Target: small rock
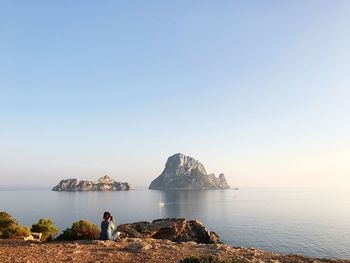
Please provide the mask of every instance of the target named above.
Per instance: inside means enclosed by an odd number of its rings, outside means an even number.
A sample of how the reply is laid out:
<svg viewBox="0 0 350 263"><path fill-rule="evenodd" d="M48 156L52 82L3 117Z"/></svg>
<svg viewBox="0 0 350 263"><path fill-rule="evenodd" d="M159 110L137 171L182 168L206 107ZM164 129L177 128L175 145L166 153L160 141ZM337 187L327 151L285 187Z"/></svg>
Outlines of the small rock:
<svg viewBox="0 0 350 263"><path fill-rule="evenodd" d="M137 253L146 251L151 248L153 247L149 244L141 241L135 241L137 242L133 242L127 245L126 249L131 250L129 251L135 252Z"/></svg>
<svg viewBox="0 0 350 263"><path fill-rule="evenodd" d="M199 244L198 243L193 241L189 241L187 242L182 242L182 243L195 246Z"/></svg>

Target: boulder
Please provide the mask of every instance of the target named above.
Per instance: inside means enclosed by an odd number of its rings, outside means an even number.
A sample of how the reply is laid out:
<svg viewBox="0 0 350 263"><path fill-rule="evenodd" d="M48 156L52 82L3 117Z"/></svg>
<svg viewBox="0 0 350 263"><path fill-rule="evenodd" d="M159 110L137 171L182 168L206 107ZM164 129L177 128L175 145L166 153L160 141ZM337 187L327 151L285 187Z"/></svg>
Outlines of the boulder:
<svg viewBox="0 0 350 263"><path fill-rule="evenodd" d="M207 229L202 223L197 220L187 220L183 218L168 218L166 219L161 219L155 220L151 222L140 222L128 224L123 224L118 226L116 230L120 232L120 237L137 238L144 239L149 238L160 239L164 239L169 240L175 242L184 242L193 241L197 243L219 243L219 236L214 232Z"/></svg>
<svg viewBox="0 0 350 263"><path fill-rule="evenodd" d="M28 236L23 238L24 240L29 241L40 241L42 236L42 233L36 232L30 232L32 233Z"/></svg>

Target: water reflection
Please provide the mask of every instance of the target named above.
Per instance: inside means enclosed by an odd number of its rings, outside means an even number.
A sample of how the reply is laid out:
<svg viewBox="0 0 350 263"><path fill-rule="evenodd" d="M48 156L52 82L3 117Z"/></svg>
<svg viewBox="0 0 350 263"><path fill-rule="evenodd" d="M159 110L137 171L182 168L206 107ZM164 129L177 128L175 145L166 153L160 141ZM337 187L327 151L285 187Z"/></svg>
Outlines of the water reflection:
<svg viewBox="0 0 350 263"><path fill-rule="evenodd" d="M161 217L184 217L190 219L195 219L204 220L208 217L208 213L220 213L225 206L225 200L227 199L228 191L215 191L211 190L205 191L177 190L171 191L157 191L161 197L162 200L164 200L164 206L159 208L162 212Z"/></svg>

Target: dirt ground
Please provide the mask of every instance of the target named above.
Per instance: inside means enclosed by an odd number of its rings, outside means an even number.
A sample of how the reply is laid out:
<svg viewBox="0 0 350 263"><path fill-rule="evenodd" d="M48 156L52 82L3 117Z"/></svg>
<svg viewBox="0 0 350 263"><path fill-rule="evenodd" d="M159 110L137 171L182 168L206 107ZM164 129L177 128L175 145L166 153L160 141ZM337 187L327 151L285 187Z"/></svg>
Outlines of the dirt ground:
<svg viewBox="0 0 350 263"><path fill-rule="evenodd" d="M0 262L31 262L35 263L46 262L128 262L136 263L153 262L178 262L182 259L191 256L212 255L219 258L241 263L246 262L341 262L350 262L343 260L326 260L309 258L295 255L283 255L275 253L270 253L255 249L243 248L236 248L223 244L198 244L193 242L181 243L180 244L165 240L145 239L147 240L135 239L123 239L118 241L86 241L64 242L52 242L40 243L31 241L13 240L0 240Z"/></svg>

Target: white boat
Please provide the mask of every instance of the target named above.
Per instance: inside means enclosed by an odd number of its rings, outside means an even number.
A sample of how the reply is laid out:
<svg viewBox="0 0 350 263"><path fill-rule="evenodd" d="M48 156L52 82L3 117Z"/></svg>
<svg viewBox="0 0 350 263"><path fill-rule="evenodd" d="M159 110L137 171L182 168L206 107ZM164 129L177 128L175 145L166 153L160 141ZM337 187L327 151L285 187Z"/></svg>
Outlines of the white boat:
<svg viewBox="0 0 350 263"><path fill-rule="evenodd" d="M156 204L161 207L162 207L166 204L162 201L161 195L160 194L160 199L159 203Z"/></svg>

